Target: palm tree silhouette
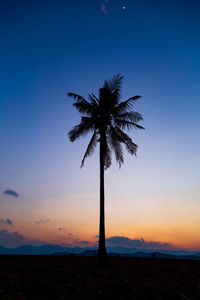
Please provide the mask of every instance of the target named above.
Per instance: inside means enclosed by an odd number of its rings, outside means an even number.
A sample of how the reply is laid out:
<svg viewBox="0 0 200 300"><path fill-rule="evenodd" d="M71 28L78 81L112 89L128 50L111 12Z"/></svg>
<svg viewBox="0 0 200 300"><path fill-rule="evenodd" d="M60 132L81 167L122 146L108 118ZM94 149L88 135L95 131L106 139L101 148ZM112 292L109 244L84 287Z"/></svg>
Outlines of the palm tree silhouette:
<svg viewBox="0 0 200 300"><path fill-rule="evenodd" d="M74 126L68 134L69 138L72 142L79 138L91 132L92 136L82 160L81 167L83 167L86 158L93 154L94 150L99 142L100 174L100 214L99 237L99 247L98 252L99 262L102 263L106 262L107 254L105 242L105 224L104 195L104 170L110 167L111 163L111 151L114 152L116 160L120 167L124 161L122 144L124 144L127 150L131 155L136 154L137 146L127 134L122 130L126 129L129 130L132 128L144 129L143 127L137 124L137 123L143 119L141 114L133 111L133 105L141 96L136 95L123 102L120 102L120 95L121 85L123 77L119 75L116 75L110 80L105 81L103 87L99 89L99 97L97 98L94 94L90 94L87 101L80 95L73 93L68 93L68 97L73 97L76 101L73 105L82 115L80 124Z"/></svg>

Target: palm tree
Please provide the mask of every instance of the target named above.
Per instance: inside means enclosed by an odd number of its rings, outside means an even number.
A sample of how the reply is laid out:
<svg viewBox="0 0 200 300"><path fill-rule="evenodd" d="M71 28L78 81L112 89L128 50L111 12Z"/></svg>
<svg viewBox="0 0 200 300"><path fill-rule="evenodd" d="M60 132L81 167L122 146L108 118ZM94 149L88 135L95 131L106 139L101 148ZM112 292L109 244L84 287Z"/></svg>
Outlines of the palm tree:
<svg viewBox="0 0 200 300"><path fill-rule="evenodd" d="M105 224L104 195L104 170L108 169L111 165L111 151L114 152L116 160L120 167L124 161L122 144L124 144L127 150L131 155L136 154L137 146L127 134L123 130L125 129L130 130L131 128L140 129L145 129L137 123L143 119L140 113L133 111L133 105L141 96L136 95L123 102L120 102L120 97L121 83L123 77L118 74L111 79L113 80L105 81L103 87L99 89L99 94L98 99L94 94L90 94L87 100L75 93L68 93L68 97L73 97L76 101L73 105L82 115L80 124L74 126L68 134L69 138L72 142L79 138L91 132L92 136L82 160L81 167L83 167L86 158L93 154L95 148L99 142L100 175L100 214L99 237L99 248L98 252L99 262L103 264L106 260L107 256L105 241Z"/></svg>

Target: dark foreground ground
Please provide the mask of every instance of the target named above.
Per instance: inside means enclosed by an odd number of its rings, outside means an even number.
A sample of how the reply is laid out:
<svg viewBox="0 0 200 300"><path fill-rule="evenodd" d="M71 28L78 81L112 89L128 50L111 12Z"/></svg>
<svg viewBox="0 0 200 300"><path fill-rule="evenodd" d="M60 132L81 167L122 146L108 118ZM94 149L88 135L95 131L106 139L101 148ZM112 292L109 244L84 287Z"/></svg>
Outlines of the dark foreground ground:
<svg viewBox="0 0 200 300"><path fill-rule="evenodd" d="M40 256L12 256L2 255L0 258L0 299L3 300L13 299L17 300L28 299L53 299L57 300L72 299L167 299L171 300L176 299L200 299L200 261L173 260L163 259L126 258L118 257L110 257L108 266L104 267L98 266L97 261L95 257Z"/></svg>

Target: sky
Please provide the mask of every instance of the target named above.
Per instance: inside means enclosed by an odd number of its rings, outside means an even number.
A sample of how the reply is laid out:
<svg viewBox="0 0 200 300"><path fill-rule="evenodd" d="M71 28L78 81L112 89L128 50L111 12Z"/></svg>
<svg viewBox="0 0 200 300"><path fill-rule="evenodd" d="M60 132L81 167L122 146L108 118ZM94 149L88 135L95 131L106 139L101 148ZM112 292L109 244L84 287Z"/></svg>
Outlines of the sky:
<svg viewBox="0 0 200 300"><path fill-rule="evenodd" d="M20 1L8 0L0 2L0 142L0 245L10 247L26 244L93 245L98 239L99 205L99 172L98 149L86 162L84 168L80 169L80 164L88 143L90 136L72 143L68 139L68 131L80 121L80 115L72 108L73 100L66 96L67 91L77 93L87 98L89 92L98 95L98 90L106 80L118 73L123 74L122 101L137 94L141 96L134 109L143 115L144 121L140 124L145 127L144 131L132 131L128 134L138 146L137 158L125 154L125 164L119 169L114 160L111 168L106 171L105 178L106 200L106 238L124 246L127 240L144 242L151 246L152 241L158 245L184 249L200 249L200 154L200 123L199 119L200 103L200 38L199 1L171 0L128 0Z"/></svg>

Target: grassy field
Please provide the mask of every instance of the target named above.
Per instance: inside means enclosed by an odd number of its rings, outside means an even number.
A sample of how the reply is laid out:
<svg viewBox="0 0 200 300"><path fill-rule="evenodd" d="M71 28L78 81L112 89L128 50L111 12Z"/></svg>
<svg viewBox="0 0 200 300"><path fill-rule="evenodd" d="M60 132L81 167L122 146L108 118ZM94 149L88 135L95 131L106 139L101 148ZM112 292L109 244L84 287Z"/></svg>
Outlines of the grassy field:
<svg viewBox="0 0 200 300"><path fill-rule="evenodd" d="M163 259L126 258L118 257L110 257L107 267L102 267L98 266L96 257L56 256L14 256L2 255L0 258L0 299L3 300L13 299L17 300L28 299L58 299L56 300L73 299L167 299L171 300L176 299L200 299L200 261L173 260Z"/></svg>

